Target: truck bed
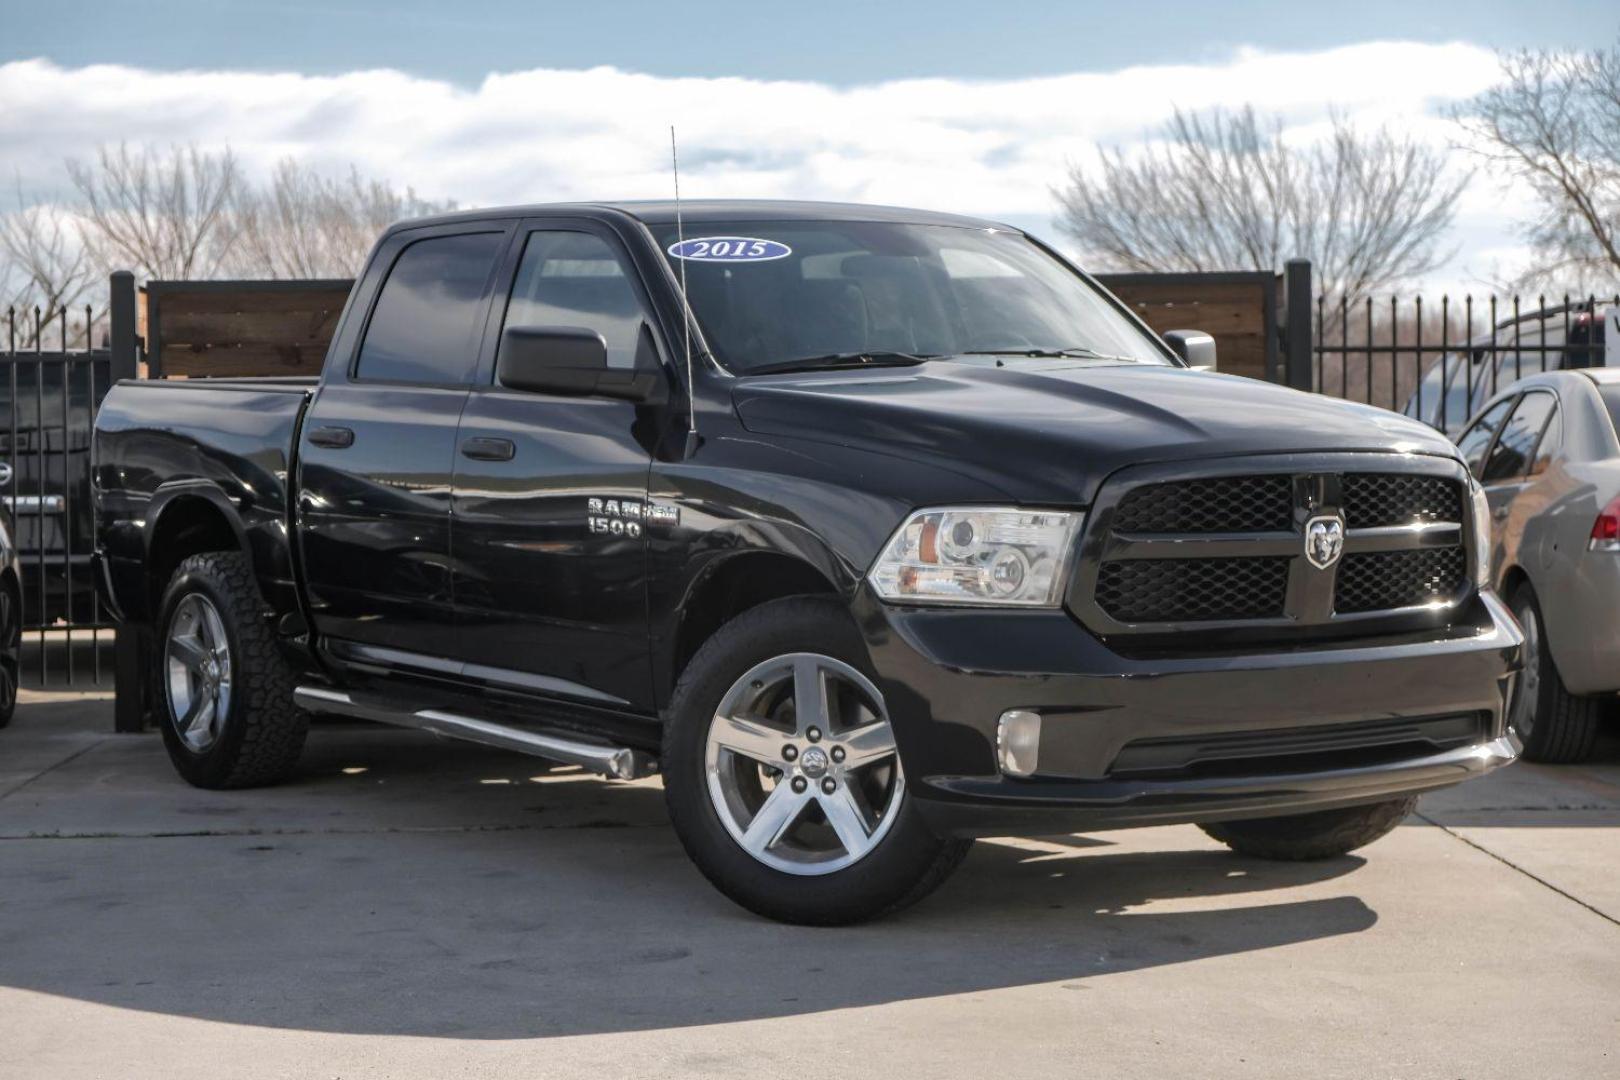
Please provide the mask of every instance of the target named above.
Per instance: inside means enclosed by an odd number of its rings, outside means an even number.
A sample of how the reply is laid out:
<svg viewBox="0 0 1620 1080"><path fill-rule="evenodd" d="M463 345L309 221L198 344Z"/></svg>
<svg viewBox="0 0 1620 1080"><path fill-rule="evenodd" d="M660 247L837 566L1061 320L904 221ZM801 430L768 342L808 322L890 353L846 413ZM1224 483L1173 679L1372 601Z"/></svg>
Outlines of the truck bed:
<svg viewBox="0 0 1620 1080"><path fill-rule="evenodd" d="M288 536L293 463L299 420L318 382L313 378L260 377L252 378L120 381L109 392L97 417L95 477L98 547L104 554L107 592L120 613L129 618L149 618L154 580L163 580L171 568L153 566L147 556L152 540L161 530L183 528L208 502L242 533L266 598L280 611L296 607Z"/></svg>

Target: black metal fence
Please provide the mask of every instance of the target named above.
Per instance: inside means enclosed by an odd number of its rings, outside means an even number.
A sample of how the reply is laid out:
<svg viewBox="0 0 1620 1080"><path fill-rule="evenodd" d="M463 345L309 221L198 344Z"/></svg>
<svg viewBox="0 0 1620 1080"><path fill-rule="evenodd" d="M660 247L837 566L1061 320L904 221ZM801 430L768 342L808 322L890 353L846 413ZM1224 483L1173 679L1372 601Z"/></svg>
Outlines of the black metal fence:
<svg viewBox="0 0 1620 1080"><path fill-rule="evenodd" d="M1608 366L1610 356L1620 366L1620 330L1616 321L1620 296L1540 297L1471 297L1426 302L1421 296L1357 301L1317 296L1312 327L1313 388L1319 392L1407 413L1455 437L1488 397L1520 378L1545 370Z"/></svg>
<svg viewBox="0 0 1620 1080"><path fill-rule="evenodd" d="M76 327L78 313L8 310L0 327L0 395L0 488L12 521L12 540L19 557L22 625L30 648L32 671L42 686L61 680L71 684L87 673L96 685L102 681L102 638L112 625L96 594L91 559L97 518L90 487L91 438L96 412L111 382L110 352L87 347L93 312L87 308ZM53 672L52 656L60 657L59 669ZM89 672L76 670L87 663Z"/></svg>

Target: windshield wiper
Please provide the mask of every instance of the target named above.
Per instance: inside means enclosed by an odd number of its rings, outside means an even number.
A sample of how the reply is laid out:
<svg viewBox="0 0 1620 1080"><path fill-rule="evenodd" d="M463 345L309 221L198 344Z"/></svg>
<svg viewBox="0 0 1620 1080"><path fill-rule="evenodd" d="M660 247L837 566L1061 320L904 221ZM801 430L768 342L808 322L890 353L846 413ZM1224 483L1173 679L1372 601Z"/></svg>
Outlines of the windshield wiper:
<svg viewBox="0 0 1620 1080"><path fill-rule="evenodd" d="M962 355L978 355L1041 358L1066 358L1091 359L1137 363L1141 362L1137 358L1106 354L1085 346L1056 349L1035 347L976 350L967 351Z"/></svg>
<svg viewBox="0 0 1620 1080"><path fill-rule="evenodd" d="M910 366L938 358L936 354L916 354L893 351L860 351L831 353L777 362L749 368L739 374L753 375L800 371L877 366Z"/></svg>

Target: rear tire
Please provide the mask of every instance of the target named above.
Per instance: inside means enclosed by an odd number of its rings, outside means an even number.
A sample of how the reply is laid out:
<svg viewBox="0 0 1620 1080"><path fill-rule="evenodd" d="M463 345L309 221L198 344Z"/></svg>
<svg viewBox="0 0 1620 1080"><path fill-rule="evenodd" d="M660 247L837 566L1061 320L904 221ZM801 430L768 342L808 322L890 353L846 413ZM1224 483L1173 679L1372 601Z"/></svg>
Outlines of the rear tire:
<svg viewBox="0 0 1620 1080"><path fill-rule="evenodd" d="M1199 827L1207 834L1240 854L1278 861L1311 861L1337 857L1376 841L1395 829L1415 808L1418 798L1414 796L1380 803L1295 815L1204 824Z"/></svg>
<svg viewBox="0 0 1620 1080"><path fill-rule="evenodd" d="M845 610L833 601L790 597L757 607L724 624L690 661L672 696L661 761L667 806L678 836L697 867L722 893L749 910L774 920L805 925L844 925L887 915L921 899L943 882L965 857L972 841L937 837L926 827L907 791L888 727L887 711L873 682L863 642ZM813 689L815 699L801 709L800 686Z"/></svg>
<svg viewBox="0 0 1620 1080"><path fill-rule="evenodd" d="M1545 763L1578 763L1590 757L1598 738L1602 698L1574 695L1568 691L1553 660L1539 603L1531 585L1525 581L1515 589L1510 603L1525 632L1524 668L1508 720L1523 742L1523 755L1527 760Z"/></svg>
<svg viewBox="0 0 1620 1080"><path fill-rule="evenodd" d="M238 552L209 552L185 558L172 576L159 609L154 678L156 705L165 746L177 771L192 785L212 790L269 785L287 777L297 763L307 733L308 715L293 704L294 672L280 652L264 613L266 609L246 556Z"/></svg>

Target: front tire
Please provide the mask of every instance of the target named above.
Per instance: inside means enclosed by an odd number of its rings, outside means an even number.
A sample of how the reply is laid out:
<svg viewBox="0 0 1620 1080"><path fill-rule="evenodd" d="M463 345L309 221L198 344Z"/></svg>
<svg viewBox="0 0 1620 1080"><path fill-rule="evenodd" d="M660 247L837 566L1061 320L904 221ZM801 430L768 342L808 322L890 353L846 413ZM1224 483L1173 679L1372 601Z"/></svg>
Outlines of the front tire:
<svg viewBox="0 0 1620 1080"><path fill-rule="evenodd" d="M1204 824L1199 827L1207 834L1240 854L1278 861L1312 861L1337 857L1372 843L1395 829L1416 808L1417 796L1371 804L1295 815Z"/></svg>
<svg viewBox="0 0 1620 1080"><path fill-rule="evenodd" d="M155 664L156 705L165 746L177 771L192 785L212 790L269 785L287 777L297 763L307 733L308 715L293 704L294 673L278 648L264 615L265 607L246 556L238 552L209 552L185 558L172 576L160 606Z"/></svg>
<svg viewBox="0 0 1620 1080"><path fill-rule="evenodd" d="M912 904L941 884L965 856L971 841L938 838L926 827L908 794L881 693L875 686L860 636L839 604L815 598L788 598L756 607L725 624L693 657L672 695L662 757L666 802L677 834L699 870L722 892L743 907L769 918L796 924L841 925L872 919Z"/></svg>
<svg viewBox="0 0 1620 1080"><path fill-rule="evenodd" d="M1514 590L1511 601L1512 610L1521 624L1525 639L1523 654L1524 667L1508 721L1523 743L1523 756L1530 761L1546 763L1578 763L1590 757L1598 738L1600 698L1570 694L1557 670L1547 639L1545 623L1534 590L1527 581Z"/></svg>

